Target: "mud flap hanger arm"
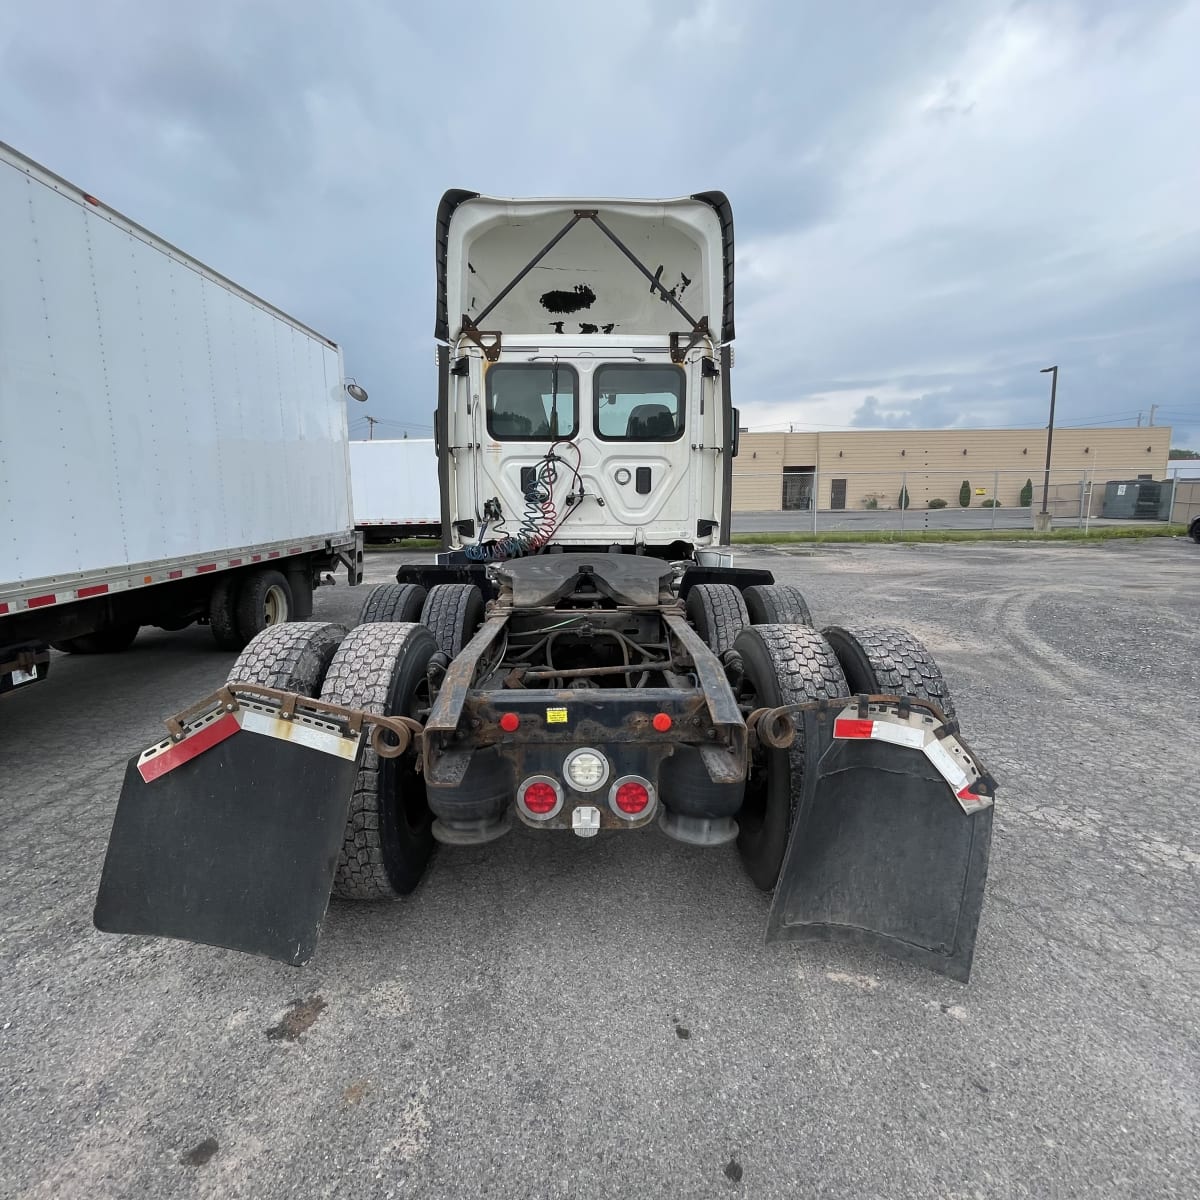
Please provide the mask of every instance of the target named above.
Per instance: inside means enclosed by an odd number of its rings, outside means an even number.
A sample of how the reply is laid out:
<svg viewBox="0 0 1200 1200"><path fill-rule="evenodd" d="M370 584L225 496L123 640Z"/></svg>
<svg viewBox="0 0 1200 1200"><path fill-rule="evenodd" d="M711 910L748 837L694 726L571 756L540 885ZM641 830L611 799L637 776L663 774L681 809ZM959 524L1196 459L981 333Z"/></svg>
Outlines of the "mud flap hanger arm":
<svg viewBox="0 0 1200 1200"><path fill-rule="evenodd" d="M911 697L880 694L860 694L852 698L827 699L754 710L746 719L749 739L772 749L785 750L794 743L797 731L792 716L813 713L822 724L833 718L833 738L877 739L923 752L944 777L965 810L972 811L993 805L997 784L978 758L962 739L957 722L947 717L935 703ZM919 728L906 729L915 710L926 725L932 717L931 738L921 737ZM878 716L890 721L882 730L874 726ZM967 764L973 769L974 777L960 768ZM957 769L953 759L956 754L961 762Z"/></svg>
<svg viewBox="0 0 1200 1200"><path fill-rule="evenodd" d="M384 716L349 708L284 690L250 682L231 681L216 692L163 721L173 741L180 742L189 734L189 724L219 707L228 713L236 712L243 702L258 700L275 702L280 719L290 721L305 715L341 723L349 735L356 736L368 729L371 748L382 758L389 759L402 755L423 736L423 727L419 722L405 716Z"/></svg>
<svg viewBox="0 0 1200 1200"><path fill-rule="evenodd" d="M462 314L461 335L479 346L489 363L499 358L503 337L500 331L483 331L478 327L544 257L583 219L590 219L649 282L651 290L678 312L691 327L690 335L670 334L672 362L682 362L690 350L702 340L711 337L707 316L696 319L682 306L672 291L666 288L661 282L600 218L596 209L578 209L564 226L510 281L474 319L469 314ZM684 336L689 338L685 345L681 342Z"/></svg>

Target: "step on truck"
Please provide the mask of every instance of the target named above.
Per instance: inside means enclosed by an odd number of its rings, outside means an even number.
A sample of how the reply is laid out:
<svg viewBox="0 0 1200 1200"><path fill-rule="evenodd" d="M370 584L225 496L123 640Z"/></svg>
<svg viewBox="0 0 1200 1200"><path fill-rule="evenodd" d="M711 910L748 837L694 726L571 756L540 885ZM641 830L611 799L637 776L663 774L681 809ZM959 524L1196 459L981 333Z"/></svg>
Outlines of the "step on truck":
<svg viewBox="0 0 1200 1200"><path fill-rule="evenodd" d="M176 631L197 622L209 625L218 648L237 651L267 626L312 615L313 587L344 568L351 583L361 579L361 540L352 521L342 358L338 346L11 148L0 143L0 512L0 693L24 689L47 676L52 648L75 655L127 650L144 626Z"/></svg>
<svg viewBox="0 0 1200 1200"><path fill-rule="evenodd" d="M179 937L301 963L311 957L331 894L351 901L401 897L417 887L436 844L476 845L509 836L517 825L552 836L652 836L737 852L754 884L772 894L768 939L824 938L870 945L965 981L971 966L988 862L995 784L960 733L947 683L926 648L902 628L817 624L800 588L734 562L728 549L731 471L739 424L731 393L734 331L733 224L729 201L716 191L674 200L513 200L454 190L441 201L436 230L439 398L435 422L445 546L431 565L407 565L367 597L357 626L293 622L264 631L247 646L222 689L167 720L167 737L129 760L94 912L101 930Z"/></svg>

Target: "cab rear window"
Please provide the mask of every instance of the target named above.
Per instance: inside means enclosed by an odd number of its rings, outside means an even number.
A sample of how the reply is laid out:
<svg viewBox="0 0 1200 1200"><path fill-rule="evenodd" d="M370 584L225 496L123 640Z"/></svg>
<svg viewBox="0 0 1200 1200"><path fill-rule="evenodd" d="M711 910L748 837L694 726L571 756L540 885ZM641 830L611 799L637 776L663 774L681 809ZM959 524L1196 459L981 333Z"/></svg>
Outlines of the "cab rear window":
<svg viewBox="0 0 1200 1200"><path fill-rule="evenodd" d="M487 429L492 438L503 441L551 441L574 436L578 428L578 376L572 367L555 364L501 364L490 367L487 373Z"/></svg>
<svg viewBox="0 0 1200 1200"><path fill-rule="evenodd" d="M595 431L602 439L645 442L663 442L676 440L683 434L685 378L682 368L666 364L607 364L596 369L595 376Z"/></svg>

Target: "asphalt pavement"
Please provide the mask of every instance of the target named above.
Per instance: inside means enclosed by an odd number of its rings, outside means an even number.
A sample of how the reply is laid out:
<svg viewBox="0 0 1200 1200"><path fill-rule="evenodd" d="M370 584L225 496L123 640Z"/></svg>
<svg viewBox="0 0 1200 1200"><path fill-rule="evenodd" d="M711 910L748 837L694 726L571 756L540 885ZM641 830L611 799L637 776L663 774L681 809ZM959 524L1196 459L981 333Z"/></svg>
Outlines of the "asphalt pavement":
<svg viewBox="0 0 1200 1200"><path fill-rule="evenodd" d="M130 652L112 657L55 657L50 680L0 702L0 1197L19 1197L752 1197L1196 1197L1200 1190L1200 843L1196 817L1195 679L1200 639L1200 548L1179 538L1094 545L883 545L739 550L738 556L804 588L819 623L903 623L942 661L967 739L1001 783L988 890L972 981L964 986L856 947L762 942L768 902L744 877L734 848L691 849L651 831L582 840L521 830L488 847L440 850L418 892L397 904L332 905L315 960L301 970L193 945L98 934L90 912L126 758L161 736L160 720L221 682L234 657L214 650L207 631L143 632ZM319 618L352 620L365 593L340 586L318 594ZM403 555L369 554L371 579L387 579Z"/></svg>

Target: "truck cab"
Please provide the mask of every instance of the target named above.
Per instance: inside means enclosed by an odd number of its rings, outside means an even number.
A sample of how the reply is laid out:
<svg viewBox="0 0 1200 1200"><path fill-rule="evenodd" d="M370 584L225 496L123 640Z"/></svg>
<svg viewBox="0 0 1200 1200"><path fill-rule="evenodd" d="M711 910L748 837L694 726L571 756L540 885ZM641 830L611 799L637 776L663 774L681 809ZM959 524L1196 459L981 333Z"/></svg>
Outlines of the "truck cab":
<svg viewBox="0 0 1200 1200"><path fill-rule="evenodd" d="M733 287L732 223L728 202L720 192L664 201L574 199L512 200L449 191L441 203L438 225L439 404L436 424L446 552L475 561L498 561L552 546L566 550L608 548L673 558L689 558L728 541L732 455L736 452L737 418L730 395Z"/></svg>

